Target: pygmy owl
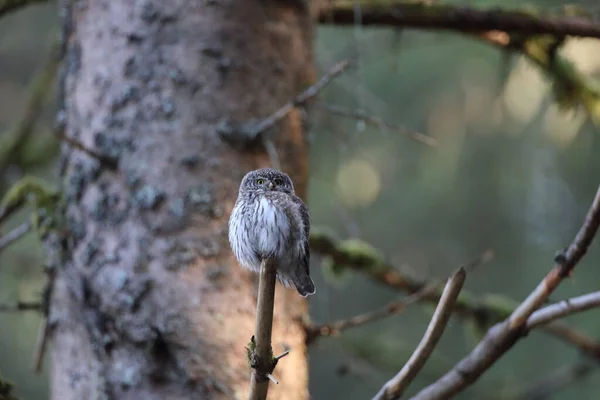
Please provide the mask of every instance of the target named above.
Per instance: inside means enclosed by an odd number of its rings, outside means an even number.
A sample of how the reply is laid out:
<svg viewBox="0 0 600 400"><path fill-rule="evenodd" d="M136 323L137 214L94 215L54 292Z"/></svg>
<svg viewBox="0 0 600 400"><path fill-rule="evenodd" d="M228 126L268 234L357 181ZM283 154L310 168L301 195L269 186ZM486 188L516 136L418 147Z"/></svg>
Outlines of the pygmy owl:
<svg viewBox="0 0 600 400"><path fill-rule="evenodd" d="M295 195L292 181L288 174L269 168L252 171L246 174L241 182L237 199L229 220L229 241L235 255L242 266L254 272L259 272L261 261L266 258L274 258L277 262L277 278L285 287L295 287L302 298L315 293L314 283L309 275L309 261L310 255L308 239L310 226L308 209L301 199Z"/></svg>

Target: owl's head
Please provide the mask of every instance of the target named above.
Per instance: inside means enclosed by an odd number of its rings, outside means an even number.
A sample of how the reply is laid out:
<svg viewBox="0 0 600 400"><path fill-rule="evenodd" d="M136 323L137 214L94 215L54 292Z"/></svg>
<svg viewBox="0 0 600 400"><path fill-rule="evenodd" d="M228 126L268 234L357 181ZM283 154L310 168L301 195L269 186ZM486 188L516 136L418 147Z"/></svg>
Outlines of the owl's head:
<svg viewBox="0 0 600 400"><path fill-rule="evenodd" d="M295 192L291 178L286 174L278 170L267 168L252 171L246 174L243 179L240 186L240 192L245 191L277 191L292 194Z"/></svg>

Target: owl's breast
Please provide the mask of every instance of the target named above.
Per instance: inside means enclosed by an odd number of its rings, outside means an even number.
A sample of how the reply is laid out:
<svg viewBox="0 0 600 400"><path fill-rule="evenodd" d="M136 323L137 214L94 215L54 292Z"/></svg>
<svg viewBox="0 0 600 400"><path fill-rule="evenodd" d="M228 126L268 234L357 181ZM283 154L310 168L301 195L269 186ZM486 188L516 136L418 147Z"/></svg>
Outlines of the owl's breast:
<svg viewBox="0 0 600 400"><path fill-rule="evenodd" d="M253 230L254 229L258 252L263 256L273 256L278 257L282 256L285 252L291 237L291 226L290 221L283 207L279 206L276 202L261 195L256 203L256 207Z"/></svg>

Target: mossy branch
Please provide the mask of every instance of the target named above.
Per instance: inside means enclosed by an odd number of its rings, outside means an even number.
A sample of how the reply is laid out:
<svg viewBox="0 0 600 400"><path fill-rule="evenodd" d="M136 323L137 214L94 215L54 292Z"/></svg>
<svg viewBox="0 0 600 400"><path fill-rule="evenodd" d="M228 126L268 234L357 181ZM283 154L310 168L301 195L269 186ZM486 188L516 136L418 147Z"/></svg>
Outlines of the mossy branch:
<svg viewBox="0 0 600 400"><path fill-rule="evenodd" d="M580 104L587 111L594 124L600 124L600 83L594 79L580 72L576 67L573 62L559 54L558 50L563 43L563 39L550 36L541 36L526 38L516 35L509 35L505 33L491 32L479 36L485 41L506 50L521 53L547 76L552 83L552 89L555 100L562 109L574 108Z"/></svg>
<svg viewBox="0 0 600 400"><path fill-rule="evenodd" d="M44 237L48 230L54 226L56 208L60 200L60 193L52 189L41 179L30 176L26 176L14 184L5 195L0 204L0 224L8 218L13 213L28 203L32 204L34 211L31 218L32 225L37 231L40 237Z"/></svg>
<svg viewBox="0 0 600 400"><path fill-rule="evenodd" d="M563 15L549 15L532 8L520 10L485 10L436 2L412 1L370 1L360 2L361 8L360 24L366 25L435 30L442 29L465 33L508 51L521 53L548 76L553 83L553 93L558 104L563 108L573 108L580 104L586 109L595 124L600 124L600 84L590 77L586 76L576 69L572 62L557 52L567 36L600 38L600 25L586 16L585 10L572 6L563 8ZM324 2L324 8L319 11L319 22L329 24L356 24L354 2Z"/></svg>
<svg viewBox="0 0 600 400"><path fill-rule="evenodd" d="M339 240L326 231L318 228L312 228L310 239L311 250L328 258L329 264L334 272L341 272L348 269L352 269L369 277L375 281L392 288L412 295L418 294L419 300L434 304L438 303L443 288L435 282L417 280L403 274L400 269L387 261L380 251L367 243L356 239ZM489 294L477 295L464 289L459 295L454 307L454 312L471 322L476 329L483 334L492 325L509 317L519 304L517 301L498 294ZM542 327L542 330L562 340L594 358L600 361L600 343L585 334L558 321ZM308 343L311 343L320 336L330 336L335 334L339 327L340 321L335 323L321 326L315 325L306 326ZM363 324L352 323L348 324L344 320L343 329ZM378 313L383 316L395 314L389 311Z"/></svg>
<svg viewBox="0 0 600 400"><path fill-rule="evenodd" d="M530 7L518 10L496 9L482 9L456 4L446 4L442 2L406 0L394 1L364 0L358 2L361 12L360 24L364 25L385 26L392 26L404 28L433 29L437 30L441 29L471 33L496 30L527 35L543 35L589 37L600 38L600 26L590 18L586 18L585 10L574 7L564 7L562 15L551 15ZM318 12L318 21L323 24L354 25L358 22L354 13L358 4L355 0L321 2L321 7Z"/></svg>

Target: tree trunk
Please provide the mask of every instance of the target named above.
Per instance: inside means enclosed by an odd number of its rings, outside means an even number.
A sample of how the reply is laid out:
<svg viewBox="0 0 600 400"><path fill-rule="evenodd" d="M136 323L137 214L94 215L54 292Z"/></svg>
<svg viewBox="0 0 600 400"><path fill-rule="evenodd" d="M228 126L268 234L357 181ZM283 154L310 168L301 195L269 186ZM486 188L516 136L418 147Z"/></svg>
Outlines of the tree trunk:
<svg viewBox="0 0 600 400"><path fill-rule="evenodd" d="M273 112L314 80L310 16L300 2L265 0L166 1L154 0L65 0L62 6L67 47L61 87L64 104L61 114L66 135L105 157L117 160L116 170L82 150L63 148L61 176L66 203L64 213L67 224L51 302L52 399L216 399L247 398L250 373L244 349L253 333L256 298L256 277L240 269L231 253L227 239L227 222L242 176L251 169L267 166L269 162L261 146L241 149L245 130L238 129ZM271 385L270 398L306 399L308 374L303 332L296 319L307 312L305 303L294 291L278 286L272 345L276 354L288 347L292 351L275 369L280 385ZM299 114L294 112L277 126L275 142L284 171L290 173L301 196L305 195L307 178L307 147Z"/></svg>

